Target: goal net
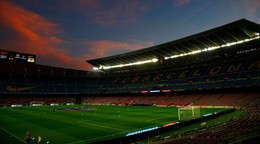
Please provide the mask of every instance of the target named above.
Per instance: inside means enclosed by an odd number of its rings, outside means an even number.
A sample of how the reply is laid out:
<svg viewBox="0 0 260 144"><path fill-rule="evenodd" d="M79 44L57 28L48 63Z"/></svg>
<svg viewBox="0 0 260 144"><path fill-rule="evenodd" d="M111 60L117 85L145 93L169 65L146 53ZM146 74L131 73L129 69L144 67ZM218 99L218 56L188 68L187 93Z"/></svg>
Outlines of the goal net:
<svg viewBox="0 0 260 144"><path fill-rule="evenodd" d="M181 120L191 119L196 118L201 116L201 112L200 107L196 107L192 106L190 107L184 107L178 108L178 119Z"/></svg>

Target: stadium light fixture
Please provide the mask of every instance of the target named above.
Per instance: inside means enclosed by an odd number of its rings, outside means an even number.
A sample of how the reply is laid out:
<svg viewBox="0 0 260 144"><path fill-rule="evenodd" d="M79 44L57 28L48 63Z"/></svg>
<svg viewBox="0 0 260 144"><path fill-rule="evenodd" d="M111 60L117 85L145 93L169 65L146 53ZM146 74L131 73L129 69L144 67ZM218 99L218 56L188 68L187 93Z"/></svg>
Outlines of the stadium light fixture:
<svg viewBox="0 0 260 144"><path fill-rule="evenodd" d="M158 59L154 59L156 58L152 59L153 64L154 63L158 61Z"/></svg>
<svg viewBox="0 0 260 144"><path fill-rule="evenodd" d="M157 58L153 58L153 59L143 61L139 61L132 63L122 64L111 66L102 66L101 64L99 68L95 67L93 68L94 70L101 69L99 70L106 69L116 68L129 66L138 65L149 63L154 63L158 61L158 59Z"/></svg>
<svg viewBox="0 0 260 144"><path fill-rule="evenodd" d="M197 54L203 52L210 51L221 48L228 47L239 44L247 42L258 39L260 39L260 33L255 33L255 35L253 37L246 39L234 42L233 42L218 46L214 46L206 48L199 50L197 50L186 53L179 54L170 56L171 57L164 57L165 60L176 58L184 56ZM158 60L157 58L153 58L153 59L143 61L139 61L132 63L122 64L110 66L105 66L101 65L97 68L98 67L94 67L93 70L98 70L98 69L102 70L103 69L107 69L123 67L137 65L145 64L149 63L153 63L158 62Z"/></svg>
<svg viewBox="0 0 260 144"><path fill-rule="evenodd" d="M171 59L184 56L189 55L193 55L199 53L213 50L221 48L228 47L239 44L251 41L256 39L260 39L260 35L259 33L255 33L255 36L251 38L238 41L229 43L219 46L214 46L206 48L199 50L192 51L187 53L183 53L181 54L175 55L168 57L164 57L165 60Z"/></svg>
<svg viewBox="0 0 260 144"><path fill-rule="evenodd" d="M93 70L99 70L99 68L95 67L93 67Z"/></svg>

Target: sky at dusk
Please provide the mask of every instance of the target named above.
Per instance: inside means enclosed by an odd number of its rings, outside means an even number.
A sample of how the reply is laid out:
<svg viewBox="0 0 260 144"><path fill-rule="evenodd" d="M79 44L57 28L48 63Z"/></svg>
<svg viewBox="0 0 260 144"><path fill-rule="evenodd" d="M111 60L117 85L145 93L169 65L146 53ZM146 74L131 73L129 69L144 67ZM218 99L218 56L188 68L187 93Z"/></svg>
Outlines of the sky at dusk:
<svg viewBox="0 0 260 144"><path fill-rule="evenodd" d="M93 67L85 61L146 48L175 40L232 22L244 18L260 24L260 0L0 0L0 49L25 53L35 54L37 58L37 64L83 70L89 70Z"/></svg>

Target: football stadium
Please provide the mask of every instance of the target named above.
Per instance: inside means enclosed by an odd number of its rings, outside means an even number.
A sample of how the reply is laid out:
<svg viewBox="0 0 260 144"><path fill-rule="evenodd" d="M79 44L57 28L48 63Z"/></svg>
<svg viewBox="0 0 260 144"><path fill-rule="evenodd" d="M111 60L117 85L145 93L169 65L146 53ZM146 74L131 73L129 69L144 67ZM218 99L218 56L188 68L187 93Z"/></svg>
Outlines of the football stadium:
<svg viewBox="0 0 260 144"><path fill-rule="evenodd" d="M260 36L260 25L254 22L245 19L241 19L227 24L192 35L155 46L120 54L86 61L95 68L91 71L77 70L36 64L38 55L5 50L0 50L0 127L1 143L20 144L24 143L39 144L70 144L103 143L123 144L128 143L179 144L187 144L256 143L260 142Z"/></svg>

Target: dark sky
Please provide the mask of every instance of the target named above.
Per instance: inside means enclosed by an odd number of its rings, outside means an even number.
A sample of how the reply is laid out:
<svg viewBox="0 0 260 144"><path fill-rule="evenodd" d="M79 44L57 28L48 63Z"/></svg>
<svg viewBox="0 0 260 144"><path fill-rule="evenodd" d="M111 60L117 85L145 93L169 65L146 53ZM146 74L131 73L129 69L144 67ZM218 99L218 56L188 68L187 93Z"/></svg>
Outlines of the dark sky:
<svg viewBox="0 0 260 144"><path fill-rule="evenodd" d="M260 0L0 0L0 49L27 53L36 54L38 64L85 70L89 70L93 67L87 63L86 60L104 57L149 47L178 39L219 26L244 18L260 24Z"/></svg>

